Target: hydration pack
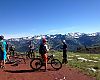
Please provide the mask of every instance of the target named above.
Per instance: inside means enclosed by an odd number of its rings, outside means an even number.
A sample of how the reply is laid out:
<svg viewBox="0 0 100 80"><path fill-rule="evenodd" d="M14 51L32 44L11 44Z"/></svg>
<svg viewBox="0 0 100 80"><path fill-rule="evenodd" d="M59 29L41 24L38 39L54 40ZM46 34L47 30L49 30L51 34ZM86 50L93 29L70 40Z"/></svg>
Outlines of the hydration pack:
<svg viewBox="0 0 100 80"><path fill-rule="evenodd" d="M42 55L46 53L47 52L46 47L46 45L45 47L42 43L39 48L39 53Z"/></svg>

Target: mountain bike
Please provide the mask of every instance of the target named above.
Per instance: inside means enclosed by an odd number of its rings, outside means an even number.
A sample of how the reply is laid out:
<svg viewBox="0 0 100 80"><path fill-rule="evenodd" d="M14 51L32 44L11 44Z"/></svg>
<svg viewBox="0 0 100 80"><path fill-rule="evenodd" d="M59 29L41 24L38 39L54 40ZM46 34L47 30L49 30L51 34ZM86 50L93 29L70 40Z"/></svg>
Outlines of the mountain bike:
<svg viewBox="0 0 100 80"><path fill-rule="evenodd" d="M39 56L38 57L40 58L33 58L30 63L30 67L34 70L38 70L43 66L45 66L45 63L43 59ZM58 70L62 68L62 64L59 60L54 58L54 55L50 55L49 57L48 55L48 60L47 64L50 64L54 69Z"/></svg>
<svg viewBox="0 0 100 80"><path fill-rule="evenodd" d="M6 64L13 64L10 66L18 66L18 64L26 64L25 58L21 55L17 55L11 56L9 54L9 58L6 62Z"/></svg>
<svg viewBox="0 0 100 80"><path fill-rule="evenodd" d="M35 52L33 52L27 51L26 54L26 59L31 59L35 57Z"/></svg>

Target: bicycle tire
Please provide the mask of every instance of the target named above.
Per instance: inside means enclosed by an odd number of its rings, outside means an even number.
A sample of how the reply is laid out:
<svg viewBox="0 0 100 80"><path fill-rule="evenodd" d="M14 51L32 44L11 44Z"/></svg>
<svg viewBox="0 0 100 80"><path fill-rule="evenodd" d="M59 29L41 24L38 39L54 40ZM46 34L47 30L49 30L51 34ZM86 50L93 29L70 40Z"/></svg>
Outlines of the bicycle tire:
<svg viewBox="0 0 100 80"><path fill-rule="evenodd" d="M51 65L54 69L58 70L62 68L62 64L58 59L55 59L51 60ZM59 67L58 65L59 63Z"/></svg>
<svg viewBox="0 0 100 80"><path fill-rule="evenodd" d="M32 59L30 63L30 67L34 70L39 70L42 66L42 60L39 58L35 58L33 59ZM36 61L38 62L35 62Z"/></svg>

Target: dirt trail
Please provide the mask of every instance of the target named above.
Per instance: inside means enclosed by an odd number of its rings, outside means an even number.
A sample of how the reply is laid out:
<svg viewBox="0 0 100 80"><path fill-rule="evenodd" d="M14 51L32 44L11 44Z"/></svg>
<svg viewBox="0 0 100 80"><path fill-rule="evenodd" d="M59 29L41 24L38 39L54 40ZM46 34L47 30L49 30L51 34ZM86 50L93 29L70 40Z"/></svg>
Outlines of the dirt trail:
<svg viewBox="0 0 100 80"><path fill-rule="evenodd" d="M63 65L62 69L61 69L57 71L55 71L52 67L48 67L48 71L47 72L43 72L43 69L39 70L41 71L35 71L37 72L32 71L29 65L29 62L26 63L28 64L20 64L20 65L15 67L10 65L11 64L6 64L6 68L4 70L0 69L0 80L97 80L95 78L88 76L82 73L78 70L73 68L71 68L67 66Z"/></svg>

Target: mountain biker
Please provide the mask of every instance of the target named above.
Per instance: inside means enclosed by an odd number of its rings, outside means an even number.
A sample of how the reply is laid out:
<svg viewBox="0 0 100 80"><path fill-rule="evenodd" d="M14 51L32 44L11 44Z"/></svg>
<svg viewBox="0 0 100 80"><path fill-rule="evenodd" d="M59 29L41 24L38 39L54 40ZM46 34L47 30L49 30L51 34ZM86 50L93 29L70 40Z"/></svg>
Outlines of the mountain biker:
<svg viewBox="0 0 100 80"><path fill-rule="evenodd" d="M15 46L13 45L11 45L9 49L10 51L10 55L13 57L15 54Z"/></svg>
<svg viewBox="0 0 100 80"><path fill-rule="evenodd" d="M41 43L39 48L39 52L41 55L41 56L45 62L45 71L47 71L47 60L48 62L47 54L48 50L49 50L46 43L47 43L47 40L44 38L42 38L42 43Z"/></svg>
<svg viewBox="0 0 100 80"><path fill-rule="evenodd" d="M67 45L65 40L62 41L63 45L63 49L62 47L63 51L63 58L62 63L65 64L63 63L67 64L68 63L67 58Z"/></svg>
<svg viewBox="0 0 100 80"><path fill-rule="evenodd" d="M6 45L7 47L6 42L5 40L4 42L4 36L1 35L0 38L0 68L4 68L5 66L5 61L7 58L6 53L7 55Z"/></svg>
<svg viewBox="0 0 100 80"><path fill-rule="evenodd" d="M9 43L7 42L6 42L7 46L6 48L7 54L7 61L11 60L10 59L9 47Z"/></svg>
<svg viewBox="0 0 100 80"><path fill-rule="evenodd" d="M30 58L35 57L34 49L34 45L31 40L29 47L29 57L32 57Z"/></svg>

